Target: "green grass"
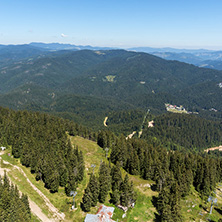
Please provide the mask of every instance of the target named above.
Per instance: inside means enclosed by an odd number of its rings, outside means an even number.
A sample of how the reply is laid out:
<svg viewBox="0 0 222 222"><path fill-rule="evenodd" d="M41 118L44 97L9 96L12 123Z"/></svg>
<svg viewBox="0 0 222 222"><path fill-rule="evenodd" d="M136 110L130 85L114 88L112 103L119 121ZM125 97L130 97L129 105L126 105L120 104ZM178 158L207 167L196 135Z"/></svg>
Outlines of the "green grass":
<svg viewBox="0 0 222 222"><path fill-rule="evenodd" d="M181 211L184 221L208 221L208 218L212 220L213 221L218 221L221 217L222 219L222 214L219 213L222 212L222 211L218 210L222 208L222 202L221 204L222 198L219 196L217 196L218 202L218 206L216 206L214 207L211 215L209 214L210 210L210 203L206 200L202 200L199 195L197 191L193 188L195 187L191 187L191 191L189 195L184 198L181 202L181 207L182 205Z"/></svg>
<svg viewBox="0 0 222 222"><path fill-rule="evenodd" d="M41 222L38 217L33 214L31 216L31 222Z"/></svg>

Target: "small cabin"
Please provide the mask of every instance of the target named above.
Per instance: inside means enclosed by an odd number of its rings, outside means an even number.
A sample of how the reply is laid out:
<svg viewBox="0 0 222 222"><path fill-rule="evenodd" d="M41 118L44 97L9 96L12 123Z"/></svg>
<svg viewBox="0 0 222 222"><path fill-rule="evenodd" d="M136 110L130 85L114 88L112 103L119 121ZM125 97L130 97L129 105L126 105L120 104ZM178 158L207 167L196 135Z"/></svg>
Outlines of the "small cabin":
<svg viewBox="0 0 222 222"><path fill-rule="evenodd" d="M110 218L112 217L112 216L115 208L113 207L108 207L104 205L101 205L96 215L88 214L87 214L85 219L84 222L116 222Z"/></svg>

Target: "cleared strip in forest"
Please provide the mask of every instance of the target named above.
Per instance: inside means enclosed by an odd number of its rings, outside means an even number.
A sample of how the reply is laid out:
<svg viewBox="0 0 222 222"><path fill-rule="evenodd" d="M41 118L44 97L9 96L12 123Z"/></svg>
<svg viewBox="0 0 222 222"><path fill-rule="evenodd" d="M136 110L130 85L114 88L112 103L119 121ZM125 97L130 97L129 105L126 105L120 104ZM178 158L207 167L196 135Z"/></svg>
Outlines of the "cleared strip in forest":
<svg viewBox="0 0 222 222"><path fill-rule="evenodd" d="M130 139L134 136L135 133L136 135L136 131L132 131L134 132L130 134L125 138L127 139L125 140Z"/></svg>
<svg viewBox="0 0 222 222"><path fill-rule="evenodd" d="M222 151L222 145L218 146L220 147L214 147L203 150L206 152L217 150Z"/></svg>
<svg viewBox="0 0 222 222"><path fill-rule="evenodd" d="M48 222L53 222L54 220L49 219L42 211L40 207L34 202L29 198L28 197L29 203L29 205L32 213L36 215L41 221ZM0 174L3 178L5 171L7 175L8 170L9 171L11 170L7 168L3 168L1 165L0 168ZM8 162L3 160L3 164L10 164L12 167L13 165ZM20 194L22 193L19 190ZM1 156L0 159L1 160L2 160ZM9 180L11 181L10 177Z"/></svg>

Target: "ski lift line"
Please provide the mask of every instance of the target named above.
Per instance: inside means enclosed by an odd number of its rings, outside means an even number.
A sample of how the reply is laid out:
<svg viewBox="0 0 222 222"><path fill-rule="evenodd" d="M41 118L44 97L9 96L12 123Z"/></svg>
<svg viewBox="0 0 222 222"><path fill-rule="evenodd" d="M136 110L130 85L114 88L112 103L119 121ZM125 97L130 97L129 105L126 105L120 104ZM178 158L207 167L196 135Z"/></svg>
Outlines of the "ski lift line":
<svg viewBox="0 0 222 222"><path fill-rule="evenodd" d="M143 121L141 125L140 132L142 129L147 116L150 111L149 107L144 117Z"/></svg>
<svg viewBox="0 0 222 222"><path fill-rule="evenodd" d="M144 118L142 124L143 125L148 114L150 110L149 108L144 116Z"/></svg>

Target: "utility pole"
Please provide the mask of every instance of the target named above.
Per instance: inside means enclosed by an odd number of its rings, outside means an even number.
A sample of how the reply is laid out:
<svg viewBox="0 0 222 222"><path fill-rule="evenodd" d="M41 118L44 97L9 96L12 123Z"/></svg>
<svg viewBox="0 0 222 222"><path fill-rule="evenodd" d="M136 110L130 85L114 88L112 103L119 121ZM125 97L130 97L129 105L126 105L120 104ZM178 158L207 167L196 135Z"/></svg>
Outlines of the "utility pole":
<svg viewBox="0 0 222 222"><path fill-rule="evenodd" d="M94 173L94 168L97 166L95 164L91 164L91 166L93 169L93 175Z"/></svg>
<svg viewBox="0 0 222 222"><path fill-rule="evenodd" d="M216 204L217 202L217 198L215 198L211 196L209 196L208 201L209 202L211 202L210 213L211 215L212 213L213 204Z"/></svg>
<svg viewBox="0 0 222 222"><path fill-rule="evenodd" d="M72 210L75 209L75 203L74 199L77 194L77 192L71 191L70 194L70 196L73 196L73 201Z"/></svg>

